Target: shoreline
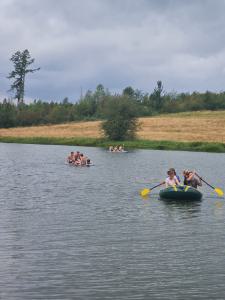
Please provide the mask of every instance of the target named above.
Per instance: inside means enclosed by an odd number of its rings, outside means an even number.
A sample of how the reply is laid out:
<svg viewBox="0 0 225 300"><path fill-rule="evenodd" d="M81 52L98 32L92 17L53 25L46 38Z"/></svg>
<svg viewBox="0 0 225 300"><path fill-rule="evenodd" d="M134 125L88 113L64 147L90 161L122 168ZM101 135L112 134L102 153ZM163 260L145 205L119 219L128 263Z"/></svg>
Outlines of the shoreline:
<svg viewBox="0 0 225 300"><path fill-rule="evenodd" d="M130 149L138 149L161 150L185 151L198 152L225 153L225 144L221 143L207 142L191 142L169 141L140 140L126 141L117 141L117 142L99 138L74 138L40 137L0 137L0 143L14 143L31 144L54 145L82 146L97 147L101 147L108 148L110 144L113 146L121 144L124 144L124 147Z"/></svg>

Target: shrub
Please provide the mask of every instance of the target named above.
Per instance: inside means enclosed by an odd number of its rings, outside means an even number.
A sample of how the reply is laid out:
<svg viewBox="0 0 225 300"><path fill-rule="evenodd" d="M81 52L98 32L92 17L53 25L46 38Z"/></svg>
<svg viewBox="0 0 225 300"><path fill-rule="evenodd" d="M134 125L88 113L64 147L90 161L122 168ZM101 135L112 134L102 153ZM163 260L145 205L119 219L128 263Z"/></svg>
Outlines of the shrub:
<svg viewBox="0 0 225 300"><path fill-rule="evenodd" d="M134 139L138 128L137 110L135 102L130 99L126 96L113 96L115 97L110 99L105 107L105 115L106 121L104 121L102 125L102 129L104 130L105 136L111 140L119 140Z"/></svg>

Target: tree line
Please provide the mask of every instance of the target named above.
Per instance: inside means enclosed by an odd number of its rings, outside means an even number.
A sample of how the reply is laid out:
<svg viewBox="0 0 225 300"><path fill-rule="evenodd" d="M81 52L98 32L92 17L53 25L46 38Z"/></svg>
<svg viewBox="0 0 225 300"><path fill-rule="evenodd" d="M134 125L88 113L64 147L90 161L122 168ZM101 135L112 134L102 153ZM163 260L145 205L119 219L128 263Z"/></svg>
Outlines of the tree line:
<svg viewBox="0 0 225 300"><path fill-rule="evenodd" d="M53 101L47 102L40 100L35 100L31 103L26 103L22 102L16 103L9 99L3 99L0 103L0 127L6 128L8 127L37 125L44 124L54 124L75 121L88 120L105 119L107 113L113 105L113 100L118 106L120 102L126 103L130 106L135 107L136 117L157 115L163 113L171 113L191 111L202 110L220 110L225 109L225 92L215 93L208 91L204 93L192 92L194 93L166 93L163 89L161 81L158 81L155 89L151 94L145 93L139 90L136 90L131 87L127 87L119 94L112 94L100 84L96 87L95 91L87 91L85 95L75 103L70 102L67 97L60 102Z"/></svg>

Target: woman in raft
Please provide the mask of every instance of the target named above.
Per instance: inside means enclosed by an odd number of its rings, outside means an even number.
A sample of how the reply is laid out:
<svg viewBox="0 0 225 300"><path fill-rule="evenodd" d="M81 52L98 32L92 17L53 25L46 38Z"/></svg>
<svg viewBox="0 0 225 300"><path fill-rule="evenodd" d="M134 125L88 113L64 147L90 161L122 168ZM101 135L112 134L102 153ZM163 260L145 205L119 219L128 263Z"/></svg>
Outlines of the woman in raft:
<svg viewBox="0 0 225 300"><path fill-rule="evenodd" d="M180 185L180 180L179 182L177 175L176 177L176 173L174 169L175 168L172 168L168 170L168 173L167 171L168 176L165 181L166 187L166 188L172 186Z"/></svg>

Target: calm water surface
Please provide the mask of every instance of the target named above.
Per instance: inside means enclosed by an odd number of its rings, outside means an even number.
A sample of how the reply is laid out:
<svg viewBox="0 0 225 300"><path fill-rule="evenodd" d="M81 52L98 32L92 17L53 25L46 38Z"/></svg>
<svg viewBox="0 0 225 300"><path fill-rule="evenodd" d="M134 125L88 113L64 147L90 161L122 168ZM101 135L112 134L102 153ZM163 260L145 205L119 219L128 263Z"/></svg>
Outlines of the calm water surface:
<svg viewBox="0 0 225 300"><path fill-rule="evenodd" d="M142 200L138 194L139 190L148 186L147 179L154 185L164 177L168 167L174 166L179 172L185 168L197 168L200 174L204 174L206 179L215 185L224 188L225 178L225 154L216 154L141 150L125 154L115 154L96 148L8 144L0 144L0 299L113 299L225 299L225 210L224 199L219 199L208 187L203 187L204 197L202 202L183 205L179 204L168 204L158 200L157 189L153 192L148 200ZM88 168L77 168L66 165L64 159L71 150L80 150L87 154L94 162L95 166Z"/></svg>

